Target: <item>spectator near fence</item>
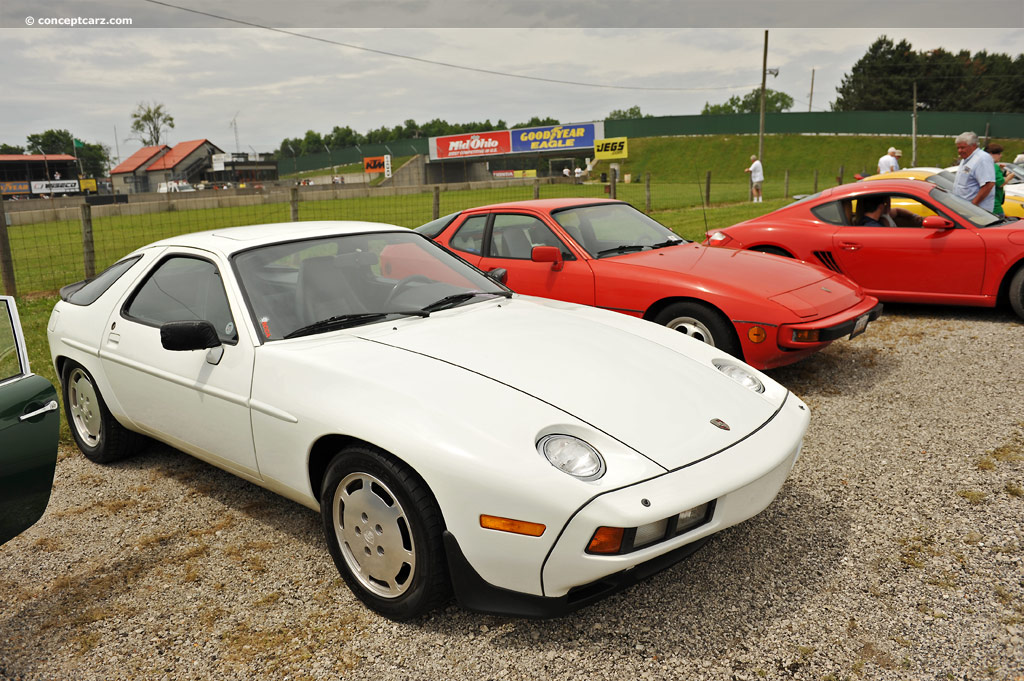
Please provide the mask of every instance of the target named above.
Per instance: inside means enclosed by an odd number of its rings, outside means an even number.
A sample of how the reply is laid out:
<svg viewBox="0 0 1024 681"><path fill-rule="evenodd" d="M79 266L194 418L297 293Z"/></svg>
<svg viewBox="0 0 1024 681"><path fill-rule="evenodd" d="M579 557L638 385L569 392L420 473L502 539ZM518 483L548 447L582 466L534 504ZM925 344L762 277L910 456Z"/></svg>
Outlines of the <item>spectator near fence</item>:
<svg viewBox="0 0 1024 681"><path fill-rule="evenodd" d="M877 173L882 174L892 172L899 170L899 164L897 158L897 149L894 147L890 147L885 155L880 158L877 165Z"/></svg>
<svg viewBox="0 0 1024 681"><path fill-rule="evenodd" d="M987 211L992 211L994 207L994 196L995 176L993 159L988 153L978 148L978 136L973 132L967 131L954 138L958 155L961 159L954 183L953 193L972 202Z"/></svg>
<svg viewBox="0 0 1024 681"><path fill-rule="evenodd" d="M750 156L751 164L744 172L750 173L751 190L753 202L762 202L762 186L764 179L763 167L760 161L756 155Z"/></svg>

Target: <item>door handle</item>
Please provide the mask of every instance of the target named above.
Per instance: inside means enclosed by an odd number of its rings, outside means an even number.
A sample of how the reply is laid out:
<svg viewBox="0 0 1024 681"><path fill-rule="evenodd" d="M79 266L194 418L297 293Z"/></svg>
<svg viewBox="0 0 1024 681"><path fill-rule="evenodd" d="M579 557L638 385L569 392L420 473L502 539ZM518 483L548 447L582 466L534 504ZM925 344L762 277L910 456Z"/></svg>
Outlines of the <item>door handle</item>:
<svg viewBox="0 0 1024 681"><path fill-rule="evenodd" d="M845 242L840 242L840 246L843 250L854 251L858 250L862 247L861 244L853 242L849 242L843 241Z"/></svg>
<svg viewBox="0 0 1024 681"><path fill-rule="evenodd" d="M24 413L19 417L19 421L24 421L49 412L58 410L58 404L56 400L52 400L43 407L29 413Z"/></svg>

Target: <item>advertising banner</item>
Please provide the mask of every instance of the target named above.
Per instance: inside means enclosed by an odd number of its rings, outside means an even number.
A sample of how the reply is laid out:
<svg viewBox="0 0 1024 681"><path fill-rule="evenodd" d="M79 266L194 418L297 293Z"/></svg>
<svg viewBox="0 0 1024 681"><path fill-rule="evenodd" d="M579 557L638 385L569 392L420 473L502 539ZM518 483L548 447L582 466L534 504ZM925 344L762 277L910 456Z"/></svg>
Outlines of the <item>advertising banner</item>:
<svg viewBox="0 0 1024 681"><path fill-rule="evenodd" d="M595 146L595 158L599 160L628 158L628 146L626 137L619 137L597 140Z"/></svg>
<svg viewBox="0 0 1024 681"><path fill-rule="evenodd" d="M597 123L585 123L518 129L511 130L512 146L512 152L532 152L556 150L572 150L593 148L597 134ZM603 136L603 122L600 128Z"/></svg>
<svg viewBox="0 0 1024 681"><path fill-rule="evenodd" d="M464 134L430 138L430 156L432 160L461 158L509 153L511 150L510 131L499 131Z"/></svg>
<svg viewBox="0 0 1024 681"><path fill-rule="evenodd" d="M391 177L391 156L389 155L374 157L364 157L364 173L384 173L386 177Z"/></svg>
<svg viewBox="0 0 1024 681"><path fill-rule="evenodd" d="M34 181L31 182L31 189L33 194L42 194L47 193L51 194L60 193L73 193L79 191L79 184L77 179L75 180Z"/></svg>
<svg viewBox="0 0 1024 681"><path fill-rule="evenodd" d="M29 194L31 190L29 181L2 181L0 184L0 193L5 194Z"/></svg>

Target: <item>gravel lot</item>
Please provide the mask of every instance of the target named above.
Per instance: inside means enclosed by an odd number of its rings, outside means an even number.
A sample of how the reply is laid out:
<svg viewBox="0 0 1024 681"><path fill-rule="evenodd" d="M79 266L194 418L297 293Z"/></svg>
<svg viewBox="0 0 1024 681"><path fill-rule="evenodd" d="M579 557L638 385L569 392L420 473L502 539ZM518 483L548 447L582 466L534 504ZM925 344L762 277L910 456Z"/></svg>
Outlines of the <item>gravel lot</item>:
<svg viewBox="0 0 1024 681"><path fill-rule="evenodd" d="M802 456L778 498L763 514L720 534L688 560L639 585L564 619L535 621L472 614L453 605L413 624L394 624L362 608L340 580L323 543L317 514L168 448L154 445L127 462L96 467L70 448L63 451L49 510L34 528L0 548L0 678L7 679L536 679L1024 679L1024 325L1006 312L889 305L886 316L855 341L842 341L799 365L771 373L809 403L813 420Z"/></svg>

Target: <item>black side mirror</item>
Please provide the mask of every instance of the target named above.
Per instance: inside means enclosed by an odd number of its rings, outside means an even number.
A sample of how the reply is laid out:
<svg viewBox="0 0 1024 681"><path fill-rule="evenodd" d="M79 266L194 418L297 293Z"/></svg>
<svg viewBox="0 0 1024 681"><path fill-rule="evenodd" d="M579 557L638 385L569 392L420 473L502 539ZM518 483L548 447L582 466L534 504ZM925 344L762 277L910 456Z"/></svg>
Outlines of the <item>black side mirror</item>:
<svg viewBox="0 0 1024 681"><path fill-rule="evenodd" d="M486 272L487 277L503 285L507 282L508 274L507 269L503 268L496 268Z"/></svg>
<svg viewBox="0 0 1024 681"><path fill-rule="evenodd" d="M169 321L160 326L161 344L164 349L172 351L189 351L210 349L221 346L221 342L212 323L206 320Z"/></svg>

